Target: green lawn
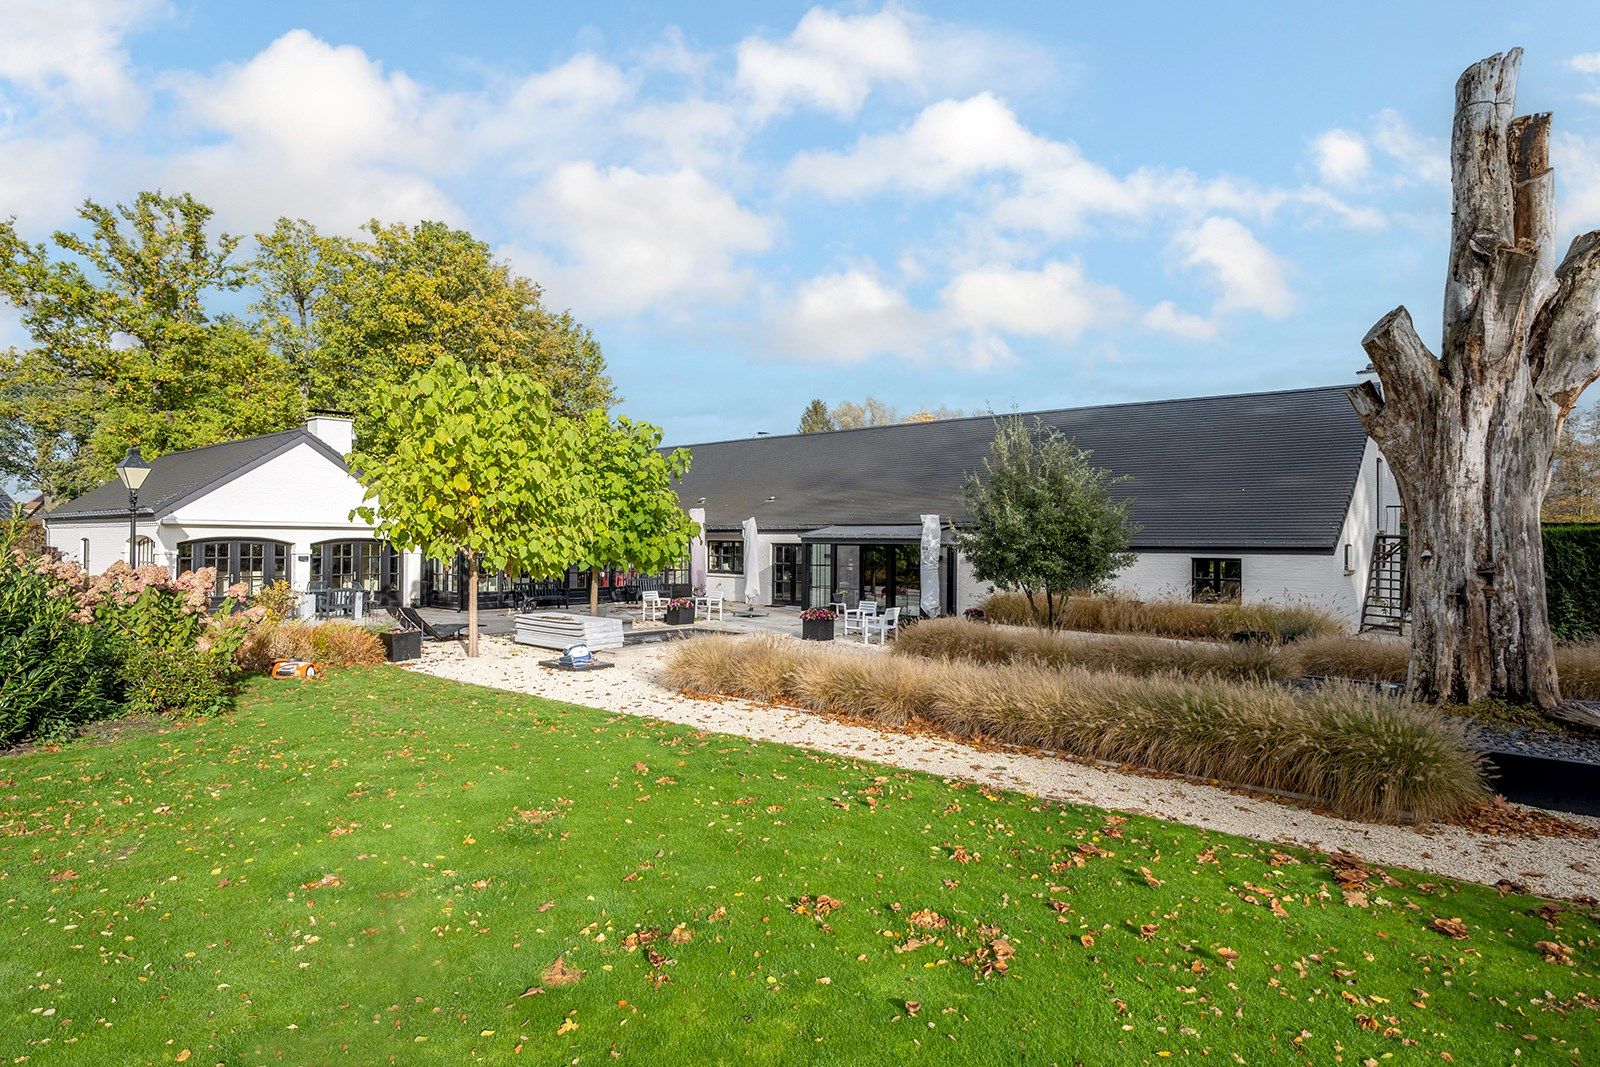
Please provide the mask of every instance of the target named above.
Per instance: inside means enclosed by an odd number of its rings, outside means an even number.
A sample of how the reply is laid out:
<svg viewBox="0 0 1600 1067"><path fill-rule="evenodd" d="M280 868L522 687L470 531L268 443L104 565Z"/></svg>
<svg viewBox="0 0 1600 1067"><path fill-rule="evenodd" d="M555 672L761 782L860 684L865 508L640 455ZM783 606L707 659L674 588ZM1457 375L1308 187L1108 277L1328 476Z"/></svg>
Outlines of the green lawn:
<svg viewBox="0 0 1600 1067"><path fill-rule="evenodd" d="M927 1062L1134 1063L1205 1056L1219 1063L1512 1063L1596 1062L1599 937L1593 918L1568 908L1547 925L1533 899L1394 870L1400 885L1369 885L1369 907L1347 906L1324 858L1147 819L1126 819L885 768L375 668L316 684L256 683L231 718L0 760L0 879L6 950L0 961L0 1051L8 1062L451 1063L521 1057L528 1062ZM559 954L584 977L569 985L540 981ZM1547 962L1539 940L1574 946L1576 966ZM1460 917L1470 936L1456 941L1428 927L1435 918ZM816 898L839 902L819 919Z"/></svg>

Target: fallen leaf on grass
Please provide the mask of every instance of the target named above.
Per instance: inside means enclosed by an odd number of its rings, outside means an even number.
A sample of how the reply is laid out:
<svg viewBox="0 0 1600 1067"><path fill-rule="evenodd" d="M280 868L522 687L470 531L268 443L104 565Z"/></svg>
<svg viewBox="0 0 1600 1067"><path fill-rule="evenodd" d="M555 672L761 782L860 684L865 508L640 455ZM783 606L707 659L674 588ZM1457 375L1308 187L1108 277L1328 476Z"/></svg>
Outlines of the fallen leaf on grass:
<svg viewBox="0 0 1600 1067"><path fill-rule="evenodd" d="M1149 868L1141 866L1138 870L1148 886L1153 888L1165 884L1162 880L1153 875Z"/></svg>
<svg viewBox="0 0 1600 1067"><path fill-rule="evenodd" d="M904 1008L905 1014L909 1017L914 1017L921 1011L921 1003L913 1000L909 1000L904 1002Z"/></svg>
<svg viewBox="0 0 1600 1067"><path fill-rule="evenodd" d="M556 1032L557 1036L563 1036L574 1031L579 1028L579 1024L575 1020L568 1018L559 1026Z"/></svg>
<svg viewBox="0 0 1600 1067"><path fill-rule="evenodd" d="M583 978L586 972L580 969L574 968L566 964L563 955L558 957L541 975L541 982L547 986L562 986L574 984Z"/></svg>
<svg viewBox="0 0 1600 1067"><path fill-rule="evenodd" d="M555 907L555 901L549 900L539 905L536 910L539 912L545 912Z"/></svg>
<svg viewBox="0 0 1600 1067"><path fill-rule="evenodd" d="M1548 963L1559 963L1570 966L1574 965L1573 948L1562 943L1549 941L1537 941L1534 947L1545 953L1544 959Z"/></svg>
<svg viewBox="0 0 1600 1067"><path fill-rule="evenodd" d="M694 935L693 931L683 924L678 924L669 934L669 940L672 944L679 945L686 944L693 940Z"/></svg>
<svg viewBox="0 0 1600 1067"><path fill-rule="evenodd" d="M1465 923L1458 917L1445 918L1437 917L1429 925L1433 929L1456 940L1461 940L1469 937L1469 930Z"/></svg>
<svg viewBox="0 0 1600 1067"><path fill-rule="evenodd" d="M343 879L335 873L329 873L324 875L319 879L302 884L302 888L309 890L327 888L337 888L343 884Z"/></svg>
<svg viewBox="0 0 1600 1067"><path fill-rule="evenodd" d="M930 929L941 929L949 925L949 920L931 909L922 909L912 913L909 917L909 922L914 926L918 926Z"/></svg>

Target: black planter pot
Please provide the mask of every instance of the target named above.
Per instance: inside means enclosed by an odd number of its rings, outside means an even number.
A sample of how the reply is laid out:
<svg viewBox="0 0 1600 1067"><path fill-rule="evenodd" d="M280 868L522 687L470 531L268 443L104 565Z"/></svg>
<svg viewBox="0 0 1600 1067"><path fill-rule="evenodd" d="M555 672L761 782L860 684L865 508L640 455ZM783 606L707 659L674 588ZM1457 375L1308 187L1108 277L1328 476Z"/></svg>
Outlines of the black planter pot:
<svg viewBox="0 0 1600 1067"><path fill-rule="evenodd" d="M695 613L693 606L683 608L667 608L664 614L664 620L667 625L686 625L694 623Z"/></svg>
<svg viewBox="0 0 1600 1067"><path fill-rule="evenodd" d="M397 630L382 632L378 635L384 646L387 660L392 663L420 659L423 635L421 630Z"/></svg>
<svg viewBox="0 0 1600 1067"><path fill-rule="evenodd" d="M802 619L802 639L816 641L830 641L834 639L835 632L833 619Z"/></svg>

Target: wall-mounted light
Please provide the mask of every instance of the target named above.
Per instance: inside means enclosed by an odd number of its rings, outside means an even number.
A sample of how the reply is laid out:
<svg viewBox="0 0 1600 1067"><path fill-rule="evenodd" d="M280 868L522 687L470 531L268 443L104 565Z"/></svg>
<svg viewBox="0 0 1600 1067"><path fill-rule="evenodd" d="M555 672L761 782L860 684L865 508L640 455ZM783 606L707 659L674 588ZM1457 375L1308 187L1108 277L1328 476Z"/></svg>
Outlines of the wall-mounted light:
<svg viewBox="0 0 1600 1067"><path fill-rule="evenodd" d="M1347 542L1344 546L1344 571L1347 576L1355 573L1353 557L1353 545Z"/></svg>

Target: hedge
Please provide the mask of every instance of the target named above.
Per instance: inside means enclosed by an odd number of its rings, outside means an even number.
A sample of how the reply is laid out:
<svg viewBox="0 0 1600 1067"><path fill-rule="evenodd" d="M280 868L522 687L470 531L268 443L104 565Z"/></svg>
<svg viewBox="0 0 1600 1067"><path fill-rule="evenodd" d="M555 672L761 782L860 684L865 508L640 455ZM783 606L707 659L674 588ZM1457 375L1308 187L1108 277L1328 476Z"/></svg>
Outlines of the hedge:
<svg viewBox="0 0 1600 1067"><path fill-rule="evenodd" d="M1558 637L1576 640L1600 637L1600 523L1545 525L1543 534L1546 587L1551 627Z"/></svg>

